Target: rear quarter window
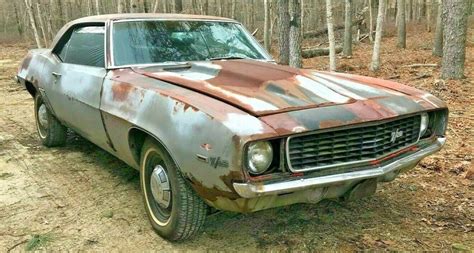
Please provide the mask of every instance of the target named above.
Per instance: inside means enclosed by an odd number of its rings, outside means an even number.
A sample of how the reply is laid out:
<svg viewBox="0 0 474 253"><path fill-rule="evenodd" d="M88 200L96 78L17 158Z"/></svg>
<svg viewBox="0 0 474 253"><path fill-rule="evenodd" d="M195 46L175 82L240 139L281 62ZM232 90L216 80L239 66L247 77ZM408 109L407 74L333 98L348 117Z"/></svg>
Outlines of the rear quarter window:
<svg viewBox="0 0 474 253"><path fill-rule="evenodd" d="M74 29L70 36L69 40L64 45L57 53L58 57L65 63L89 66L98 67L105 67L104 50L104 42L105 26L88 26Z"/></svg>

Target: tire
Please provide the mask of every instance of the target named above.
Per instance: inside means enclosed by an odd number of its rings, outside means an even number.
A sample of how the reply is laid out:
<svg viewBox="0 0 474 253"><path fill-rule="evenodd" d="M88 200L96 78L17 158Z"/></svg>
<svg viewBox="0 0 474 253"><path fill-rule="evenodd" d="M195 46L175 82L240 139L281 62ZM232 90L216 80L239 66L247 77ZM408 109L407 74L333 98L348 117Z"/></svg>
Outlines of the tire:
<svg viewBox="0 0 474 253"><path fill-rule="evenodd" d="M55 117L55 116L51 114L49 110L44 103L41 95L38 93L35 97L35 104L34 102L36 128L40 139L43 145L49 147L60 146L65 144L67 135L67 128L62 125Z"/></svg>
<svg viewBox="0 0 474 253"><path fill-rule="evenodd" d="M151 138L147 138L144 143L141 153L140 166L140 182L146 211L149 219L155 231L162 237L170 241L178 241L187 239L197 234L204 223L207 213L207 206L203 201L186 182L176 165L170 156L161 145Z"/></svg>

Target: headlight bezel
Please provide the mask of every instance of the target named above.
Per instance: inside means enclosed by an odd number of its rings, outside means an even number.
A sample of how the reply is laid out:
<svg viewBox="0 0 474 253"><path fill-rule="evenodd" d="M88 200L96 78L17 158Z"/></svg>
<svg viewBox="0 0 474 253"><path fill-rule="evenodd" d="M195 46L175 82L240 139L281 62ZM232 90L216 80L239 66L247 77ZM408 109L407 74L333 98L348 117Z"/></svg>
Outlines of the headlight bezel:
<svg viewBox="0 0 474 253"><path fill-rule="evenodd" d="M245 150L245 166L248 173L253 176L256 176L264 174L269 171L271 171L272 164L274 164L275 154L275 149L272 144L269 140L260 140L258 141L254 141L247 144ZM250 156L255 156L255 154L251 154L254 148L259 148L263 151L262 147L257 147L257 145L262 145L270 150L270 154L266 154L267 156L267 164L265 164L264 168L257 168L254 161L253 163L252 161L252 157Z"/></svg>
<svg viewBox="0 0 474 253"><path fill-rule="evenodd" d="M419 137L422 138L424 136L428 129L430 125L430 117L428 113L426 112L425 112L420 115L420 124Z"/></svg>

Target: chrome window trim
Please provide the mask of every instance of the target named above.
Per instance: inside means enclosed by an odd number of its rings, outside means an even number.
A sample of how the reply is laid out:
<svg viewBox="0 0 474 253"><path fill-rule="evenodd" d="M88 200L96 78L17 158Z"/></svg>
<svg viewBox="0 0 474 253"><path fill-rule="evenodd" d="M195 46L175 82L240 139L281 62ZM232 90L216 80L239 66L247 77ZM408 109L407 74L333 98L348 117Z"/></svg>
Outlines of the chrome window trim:
<svg viewBox="0 0 474 253"><path fill-rule="evenodd" d="M77 27L82 27L97 26L97 24L101 24L99 26L104 27L104 67L99 67L101 68L108 69L107 56L107 47L108 49L107 40L107 34L109 21L100 21L98 22L88 22L78 23L71 26L67 28L67 30L63 32L61 36L58 40L54 45L51 45L51 54L55 56L59 61L61 63L65 63L55 52L55 51L58 46L59 41L72 29L72 33ZM76 64L76 65L85 66L85 65Z"/></svg>
<svg viewBox="0 0 474 253"><path fill-rule="evenodd" d="M114 53L113 44L113 27L114 23L132 22L155 21L193 21L210 22L229 23L233 23L238 25L245 31L248 38L256 45L256 49L266 58L264 59L254 59L254 60L270 62L276 62L271 56L253 36L249 32L242 23L232 20L207 19L177 18L138 18L136 19L108 20L109 33L109 37L110 59L111 66L107 66L107 69L114 69L125 68L155 66L159 66L160 63L131 64L123 65L115 65ZM194 62L193 60L189 62Z"/></svg>
<svg viewBox="0 0 474 253"><path fill-rule="evenodd" d="M287 137L285 148L286 156L286 164L288 165L288 169L292 172L303 172L330 168L344 166L352 165L356 165L368 162L379 160L389 156L402 150L414 145L419 142L421 136L418 133L418 139L414 142L405 146L394 151L380 156L375 158L349 162L335 164L329 165L318 166L304 169L297 170L292 167L290 158L289 149L289 145L292 138L297 137L316 134L335 131L340 130L345 130L367 126L371 126L378 125L394 121L411 117L420 116L420 122L421 120L421 113L412 115L399 117L392 119L385 120L353 125L345 127L335 128L331 128L298 134Z"/></svg>

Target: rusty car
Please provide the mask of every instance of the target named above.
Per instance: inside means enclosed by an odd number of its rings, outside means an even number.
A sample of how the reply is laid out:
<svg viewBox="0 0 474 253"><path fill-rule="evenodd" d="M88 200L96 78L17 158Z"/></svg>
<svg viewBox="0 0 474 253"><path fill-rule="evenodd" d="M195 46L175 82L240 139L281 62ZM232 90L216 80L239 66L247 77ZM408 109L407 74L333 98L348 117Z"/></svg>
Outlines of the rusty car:
<svg viewBox="0 0 474 253"><path fill-rule="evenodd" d="M441 149L444 144L448 118L448 109L445 103L431 94L396 82L351 74L294 68L276 64L270 55L244 27L235 20L219 17L175 14L117 14L86 17L68 23L59 31L50 48L30 50L19 67L16 80L33 96L37 131L43 144L48 147L64 145L68 128L140 171L140 184L146 212L153 227L159 235L171 241L185 240L198 232L211 209L245 213L298 203L312 203L331 198L354 199L374 194L378 183L393 181L399 174L415 167L421 159Z"/></svg>

